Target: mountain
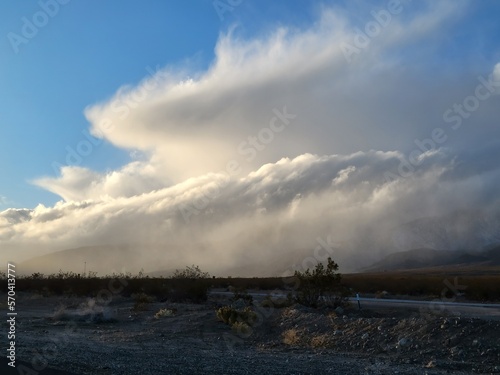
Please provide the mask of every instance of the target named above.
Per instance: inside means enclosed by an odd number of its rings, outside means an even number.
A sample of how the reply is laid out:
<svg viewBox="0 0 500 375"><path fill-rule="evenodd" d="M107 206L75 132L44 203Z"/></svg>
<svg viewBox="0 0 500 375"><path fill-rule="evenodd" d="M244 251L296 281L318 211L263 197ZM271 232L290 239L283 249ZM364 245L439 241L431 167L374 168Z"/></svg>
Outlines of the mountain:
<svg viewBox="0 0 500 375"><path fill-rule="evenodd" d="M493 215L485 213L481 211L463 210L445 216L435 217L426 217L411 221L401 225L393 230L391 238L392 245L395 249L402 250L407 250L424 248L429 249L459 250L470 249L482 249L500 243L500 219L499 215Z"/></svg>
<svg viewBox="0 0 500 375"><path fill-rule="evenodd" d="M161 249L149 246L119 245L107 245L105 246L89 246L59 251L36 257L20 263L17 268L24 274L31 274L37 272L45 274L57 273L59 270L80 273L92 271L97 272L99 276L115 273L125 273L129 272L136 274L142 269L148 270L157 269L163 265L168 264L167 260Z"/></svg>
<svg viewBox="0 0 500 375"><path fill-rule="evenodd" d="M422 248L390 254L380 261L375 263L371 266L362 270L365 272L374 272L404 270L428 268L447 266L464 266L469 267L473 266L482 267L495 267L500 266L500 245L489 249L478 252L452 251L438 250Z"/></svg>

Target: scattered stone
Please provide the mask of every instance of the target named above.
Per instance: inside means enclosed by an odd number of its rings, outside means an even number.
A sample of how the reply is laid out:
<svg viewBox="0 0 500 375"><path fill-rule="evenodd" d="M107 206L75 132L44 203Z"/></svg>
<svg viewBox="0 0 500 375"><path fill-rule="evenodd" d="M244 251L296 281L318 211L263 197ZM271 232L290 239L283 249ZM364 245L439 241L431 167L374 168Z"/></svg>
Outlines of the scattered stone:
<svg viewBox="0 0 500 375"><path fill-rule="evenodd" d="M400 347L404 347L408 345L409 341L407 338L401 338L398 342L398 346Z"/></svg>
<svg viewBox="0 0 500 375"><path fill-rule="evenodd" d="M436 367L436 361L434 360L432 360L424 367L428 368L432 368Z"/></svg>

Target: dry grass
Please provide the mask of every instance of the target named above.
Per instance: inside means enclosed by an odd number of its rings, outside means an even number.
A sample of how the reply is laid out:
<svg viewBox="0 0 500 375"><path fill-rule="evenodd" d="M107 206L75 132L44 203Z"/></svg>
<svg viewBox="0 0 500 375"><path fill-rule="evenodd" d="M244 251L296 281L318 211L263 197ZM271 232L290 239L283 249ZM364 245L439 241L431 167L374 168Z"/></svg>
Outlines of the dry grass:
<svg viewBox="0 0 500 375"><path fill-rule="evenodd" d="M247 323L243 322L236 322L232 324L231 329L234 333L241 337L245 337L250 335L252 331L252 328Z"/></svg>
<svg viewBox="0 0 500 375"><path fill-rule="evenodd" d="M324 334L322 335L320 335L312 337L310 344L312 348L323 348L329 345L329 339L328 335Z"/></svg>
<svg viewBox="0 0 500 375"><path fill-rule="evenodd" d="M282 335L282 340L284 344L289 345L295 345L299 343L300 339L300 331L296 329L289 329L285 331L284 331Z"/></svg>
<svg viewBox="0 0 500 375"><path fill-rule="evenodd" d="M132 297L133 297L135 302L134 301L133 311L144 311L148 309L149 304L150 304L155 301L154 297L148 295L144 293L139 293L137 294L133 294Z"/></svg>
<svg viewBox="0 0 500 375"><path fill-rule="evenodd" d="M159 319L164 317L173 316L175 313L176 312L172 309L161 309L156 313L155 313L154 317L155 319Z"/></svg>

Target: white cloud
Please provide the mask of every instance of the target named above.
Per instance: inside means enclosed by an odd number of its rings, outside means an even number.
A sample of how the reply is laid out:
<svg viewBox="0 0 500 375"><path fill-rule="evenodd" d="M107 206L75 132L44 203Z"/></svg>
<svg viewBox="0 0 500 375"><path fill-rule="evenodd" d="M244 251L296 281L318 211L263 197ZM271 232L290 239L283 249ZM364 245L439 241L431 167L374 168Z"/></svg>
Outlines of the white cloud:
<svg viewBox="0 0 500 375"><path fill-rule="evenodd" d="M331 9L324 9L319 21L307 30L293 30L282 27L264 38L245 40L237 37L237 30L221 35L215 49L215 60L208 70L186 72L184 68L167 67L134 88L123 88L110 100L87 108L85 112L94 135L103 137L118 147L137 149L152 153L168 178L176 182L205 173L224 169L228 161L236 159L246 172L285 156L292 157L311 151L327 154L352 152L371 149L401 149L402 142L421 133L422 121L429 121L414 104L428 96L428 87L422 87L420 73L414 73L395 65L394 53L403 46L410 49L413 45L432 52L435 44L429 36L436 32L445 20L456 18L463 4L444 1L417 14L406 4L401 14L394 15L387 27L362 50L355 61L348 65L341 47L342 43L353 41L357 32L348 19ZM259 140L254 147L248 137L258 137L260 129L268 127L276 109L282 110L298 115L281 131L271 135L272 141L268 144ZM434 107L448 105L436 96ZM420 41L427 36L424 49ZM257 151L253 158L252 149Z"/></svg>
<svg viewBox="0 0 500 375"><path fill-rule="evenodd" d="M163 173L152 163L148 163L136 161L126 165L119 170L103 174L98 173L82 167L70 166L62 167L60 178L41 178L33 181L39 186L51 191L60 196L67 201L80 201L89 199L100 200L109 197L128 197L163 187L169 182L163 177Z"/></svg>
<svg viewBox="0 0 500 375"><path fill-rule="evenodd" d="M179 184L140 195L69 203L60 202L53 208L40 206L32 210L10 210L0 213L0 237L3 243L16 248L25 248L31 244L37 244L37 252L72 247L76 244L136 244L164 249L161 253L142 254L140 261L129 266L140 269L144 263L160 268L181 266L185 263L201 263L215 273L237 265L246 266L249 273L256 271L262 262L267 262L269 270L277 272L290 265L291 259L285 254L305 255L314 247L316 237L332 236L336 242L345 244L335 256L346 269L351 269L377 259L380 254L395 251L390 239L392 231L401 224L420 217L448 213L460 209L486 209L499 203L498 199L481 201L481 190L476 188L478 181L483 181L483 173L450 178L448 174L458 168L450 156L436 153L412 176L388 182L384 172L395 171L404 158L401 153L371 151L345 155L321 156L305 154L293 159L283 159L276 163L268 164L249 174L236 179L228 179L222 174L210 174L191 179ZM500 169L486 172L494 176L481 188L494 188L500 181ZM109 269L110 265L101 264L104 268Z"/></svg>
<svg viewBox="0 0 500 375"><path fill-rule="evenodd" d="M220 35L213 64L205 71L168 67L145 79L138 87L121 87L113 98L85 109L92 133L141 157L115 171L100 173L81 167L64 167L59 178L39 178L35 183L61 196L65 200L52 207L39 206L32 210L8 210L0 213L0 239L8 252L23 259L36 253L85 245L132 244L152 246L158 250L141 258L152 267L175 267L193 263L204 265L212 272L242 266L249 275L265 266L270 273L288 267L315 248L316 237L332 236L341 246L336 257L345 269L360 267L395 249L391 241L391 232L401 224L421 217L446 214L456 209L498 209L499 168L477 160L495 160L498 148L482 145L496 139L497 105L483 105L473 124L454 132L443 120L443 112L457 100L463 101L476 87L475 75L462 71L447 80L441 79L446 68L425 64L441 43L437 37L452 22L458 22L466 3L445 1L436 4L427 1L417 13L408 2L400 15L394 15L389 25L349 65L340 47L343 42L352 42L357 32L348 17L333 9L324 9L318 22L304 31L281 28L264 37L243 41L236 31ZM420 156L408 177L392 181L386 177L407 161L415 148ZM431 138L435 128L442 128L448 140L431 151L419 149L423 139ZM404 238L398 235L398 247L404 246Z"/></svg>

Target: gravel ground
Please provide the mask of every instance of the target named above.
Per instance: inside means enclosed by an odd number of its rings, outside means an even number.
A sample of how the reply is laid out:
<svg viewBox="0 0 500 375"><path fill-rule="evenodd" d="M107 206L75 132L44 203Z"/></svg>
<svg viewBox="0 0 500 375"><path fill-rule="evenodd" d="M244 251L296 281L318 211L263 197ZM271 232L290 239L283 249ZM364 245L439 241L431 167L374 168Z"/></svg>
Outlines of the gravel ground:
<svg viewBox="0 0 500 375"><path fill-rule="evenodd" d="M444 316L424 316L409 312L384 312L347 310L341 314L326 310L315 310L297 306L280 309L265 309L254 307L260 317L250 331L233 333L229 327L216 319L215 309L225 301L210 301L203 305L156 303L146 304L141 312L133 309L134 301L130 298L115 297L107 306L99 306L91 300L58 297L38 298L23 296L18 303L19 316L17 326L17 358L27 362L42 375L50 368L63 369L76 374L321 374L447 374L500 373L500 322ZM153 315L161 309L166 309L165 316L157 318Z"/></svg>

